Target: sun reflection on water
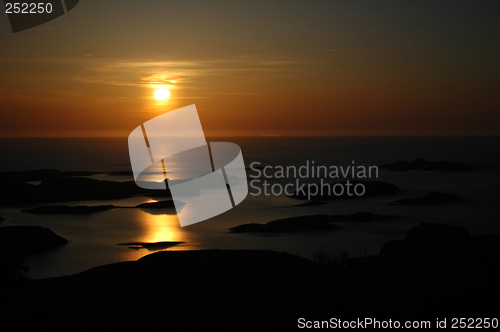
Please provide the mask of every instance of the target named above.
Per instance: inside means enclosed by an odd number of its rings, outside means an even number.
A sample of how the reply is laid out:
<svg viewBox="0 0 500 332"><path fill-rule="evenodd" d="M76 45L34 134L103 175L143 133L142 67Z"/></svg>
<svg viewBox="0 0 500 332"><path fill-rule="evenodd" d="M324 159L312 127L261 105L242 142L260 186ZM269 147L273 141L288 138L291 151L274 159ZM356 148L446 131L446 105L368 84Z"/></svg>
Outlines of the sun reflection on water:
<svg viewBox="0 0 500 332"><path fill-rule="evenodd" d="M176 214L158 214L142 213L141 224L144 228L139 241L144 242L160 242L165 241L184 242L189 243L189 233L181 228Z"/></svg>

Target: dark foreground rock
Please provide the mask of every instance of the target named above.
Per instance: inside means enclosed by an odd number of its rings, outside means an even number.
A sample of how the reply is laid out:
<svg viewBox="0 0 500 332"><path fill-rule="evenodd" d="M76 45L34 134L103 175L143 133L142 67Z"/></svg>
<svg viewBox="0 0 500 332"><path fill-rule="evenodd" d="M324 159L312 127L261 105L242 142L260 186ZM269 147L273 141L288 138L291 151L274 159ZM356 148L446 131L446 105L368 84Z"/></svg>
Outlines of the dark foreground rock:
<svg viewBox="0 0 500 332"><path fill-rule="evenodd" d="M29 255L49 250L67 243L67 240L57 235L52 231L50 229L38 226L5 226L0 228L0 241L1 249L12 249L24 255Z"/></svg>
<svg viewBox="0 0 500 332"><path fill-rule="evenodd" d="M472 171L476 170L476 168L458 163L442 161L436 161L432 162L421 158L412 162L402 161L398 161L393 163L381 165L380 168L395 171L405 171L416 170L429 171L452 172L461 172Z"/></svg>
<svg viewBox="0 0 500 332"><path fill-rule="evenodd" d="M27 269L21 265L25 257L52 249L58 247L67 243L67 240L57 235L49 229L38 226L5 226L0 228L0 279L6 279L15 278L20 268Z"/></svg>
<svg viewBox="0 0 500 332"><path fill-rule="evenodd" d="M340 229L341 227L329 223L330 221L334 221L331 216L325 215L309 215L307 216L301 216L282 219L269 222L266 224L261 224L253 223L240 225L230 229L231 232L236 233L246 233L250 232L267 233L293 232L314 231Z"/></svg>
<svg viewBox="0 0 500 332"><path fill-rule="evenodd" d="M317 201L316 200L322 201L326 200L347 199L351 199L363 197L369 197L394 194L400 192L400 188L393 184L379 181L351 180L347 181L342 181L325 184L323 189L318 189L318 194L310 195L307 191L307 185L303 191L297 191L287 197L298 199ZM354 186L359 185L364 187L364 193L361 197L354 194ZM348 192L347 186L350 188ZM360 187L359 192L362 192Z"/></svg>
<svg viewBox="0 0 500 332"><path fill-rule="evenodd" d="M23 328L36 328L42 325L58 329L67 329L78 322L78 329L100 330L167 329L187 331L197 330L201 327L208 330L254 331L258 330L281 331L298 329L300 322L317 321L337 322L367 317L380 321L402 321L409 320L428 321L435 326L436 318L445 319L450 327L452 317L496 317L498 313L497 303L500 292L498 285L500 248L499 235L470 236L464 228L446 225L422 224L410 230L402 242L414 247L413 252L384 248L380 255L351 259L325 267L305 258L271 251L239 250L165 251L145 256L137 261L123 262L97 267L75 275L20 283L0 283L0 295L4 306L2 311L3 323L23 322ZM471 254L466 256L454 253L460 244L465 245Z"/></svg>
<svg viewBox="0 0 500 332"><path fill-rule="evenodd" d="M473 236L464 228L459 226L442 224L428 223L420 223L419 225L412 228L402 240L398 240L386 243L381 250L381 255L389 255L407 258L434 259L449 259L461 261L478 262L484 261L491 262L500 260L500 234Z"/></svg>
<svg viewBox="0 0 500 332"><path fill-rule="evenodd" d="M399 200L389 203L391 205L437 205L453 203L460 202L460 199L457 194L447 193L431 192L431 193L424 195L426 196L405 199Z"/></svg>

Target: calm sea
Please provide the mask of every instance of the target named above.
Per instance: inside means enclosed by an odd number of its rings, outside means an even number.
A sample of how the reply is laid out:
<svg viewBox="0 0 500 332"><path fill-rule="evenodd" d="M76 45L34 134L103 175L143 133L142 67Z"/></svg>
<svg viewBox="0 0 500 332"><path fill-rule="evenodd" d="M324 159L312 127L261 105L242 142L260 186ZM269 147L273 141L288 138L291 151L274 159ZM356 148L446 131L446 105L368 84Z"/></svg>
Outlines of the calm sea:
<svg viewBox="0 0 500 332"><path fill-rule="evenodd" d="M175 214L152 213L137 209L117 209L85 216L59 215L32 215L20 212L25 206L0 206L0 215L7 219L0 225L40 225L49 228L70 241L66 246L30 257L26 262L33 278L40 278L75 273L99 265L136 259L150 253L147 249L130 249L117 243L134 242L181 241L185 243L167 250L185 250L215 248L222 249L267 249L287 252L311 258L320 248L333 252L347 250L354 256L377 253L385 242L403 237L407 230L422 221L437 222L465 226L473 234L500 232L498 217L500 210L500 137L240 137L208 138L207 141L226 141L240 145L246 165L257 162L262 165L301 166L314 161L315 165L336 166L358 165L371 166L402 160L410 161L420 158L458 162L478 167L477 172L455 173L425 172L420 171L402 172L379 171L378 181L390 182L403 189L396 195L331 202L320 207L292 207L297 201L283 196L250 195L237 207L212 219L181 229ZM0 143L0 171L14 171L52 168L65 171L85 170L105 172L131 170L126 138L1 138ZM367 223L344 223L342 230L337 231L266 235L258 234L232 234L227 229L241 224L253 222L262 223L285 217L314 214L347 214L364 211L398 217L390 221ZM433 191L456 193L463 199L463 203L438 206L420 206L404 207L387 205L392 201L403 198L419 196ZM143 197L135 197L126 200L73 202L68 204L98 205L106 203L122 206L129 206L153 200ZM97 175L94 178L123 181L132 178Z"/></svg>

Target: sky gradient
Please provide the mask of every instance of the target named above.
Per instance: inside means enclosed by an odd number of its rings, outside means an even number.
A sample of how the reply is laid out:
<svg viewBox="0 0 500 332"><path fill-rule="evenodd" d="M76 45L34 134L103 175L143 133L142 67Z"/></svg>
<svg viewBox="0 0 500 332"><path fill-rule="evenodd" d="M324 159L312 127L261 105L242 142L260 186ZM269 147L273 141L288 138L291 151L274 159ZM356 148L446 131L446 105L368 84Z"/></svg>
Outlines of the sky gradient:
<svg viewBox="0 0 500 332"><path fill-rule="evenodd" d="M82 1L68 14L38 27L13 34L2 6L0 17L0 136L126 136L141 123L165 112L196 103L205 133L210 136L275 135L499 135L500 129L500 1L489 0L465 1L332 1L197 1L123 0L95 1ZM172 94L166 101L159 101L154 98L155 89L166 86Z"/></svg>

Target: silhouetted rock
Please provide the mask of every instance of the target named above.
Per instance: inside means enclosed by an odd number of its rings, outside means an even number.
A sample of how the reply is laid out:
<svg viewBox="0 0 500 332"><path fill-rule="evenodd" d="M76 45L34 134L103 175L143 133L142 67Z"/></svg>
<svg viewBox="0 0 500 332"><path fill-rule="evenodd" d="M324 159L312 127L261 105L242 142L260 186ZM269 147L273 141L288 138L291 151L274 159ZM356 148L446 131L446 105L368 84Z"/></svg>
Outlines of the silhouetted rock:
<svg viewBox="0 0 500 332"><path fill-rule="evenodd" d="M230 231L235 233L258 232L291 232L312 231L325 230L340 229L341 227L328 223L332 221L332 217L327 215L310 215L308 216L301 216L288 218L272 221L266 224L257 224L253 223L249 224L245 224L231 228Z"/></svg>
<svg viewBox="0 0 500 332"><path fill-rule="evenodd" d="M66 172L62 172L62 176L67 177L80 176L90 176L98 174L102 174L104 173L100 172L82 171L70 171Z"/></svg>
<svg viewBox="0 0 500 332"><path fill-rule="evenodd" d="M294 207L299 207L316 206L321 206L329 203L321 201L320 201L312 201L308 202L299 204L291 205Z"/></svg>
<svg viewBox="0 0 500 332"><path fill-rule="evenodd" d="M452 259L450 258L460 259L469 256L472 237L466 229L460 226L430 223L420 223L419 225L412 228L402 240L398 240L387 243L382 247L380 255L392 255L404 257L421 258L441 258Z"/></svg>
<svg viewBox="0 0 500 332"><path fill-rule="evenodd" d="M97 213L106 211L117 208L130 208L153 209L158 209L175 208L173 200L167 200L161 201L148 203L138 204L140 205L129 207L123 207L111 205L106 205L88 206L84 205L76 206L61 205L47 206L43 206L37 207L30 209L25 209L22 211L26 213L37 214L76 214L76 215Z"/></svg>
<svg viewBox="0 0 500 332"><path fill-rule="evenodd" d="M97 200L126 198L151 192L137 186L134 181L121 182L109 181L103 181L87 178L59 177L61 178L52 178L43 180L39 185L31 185L24 182L8 181L0 181L0 200L4 203L36 203L59 202L82 200Z"/></svg>
<svg viewBox="0 0 500 332"><path fill-rule="evenodd" d="M50 229L38 226L5 226L0 228L0 250L13 250L24 255L29 255L49 250L67 243L68 241L52 232Z"/></svg>
<svg viewBox="0 0 500 332"><path fill-rule="evenodd" d="M131 171L116 171L114 172L108 172L107 175L116 176L133 176L133 172Z"/></svg>
<svg viewBox="0 0 500 332"><path fill-rule="evenodd" d="M37 226L5 226L0 228L0 280L10 280L18 278L24 272L29 270L26 266L21 265L26 256L46 251L57 247L66 244L68 241L52 232L50 229Z"/></svg>
<svg viewBox="0 0 500 332"><path fill-rule="evenodd" d="M150 250L156 250L169 248L183 243L185 242L164 241L160 242L137 242L121 243L117 245L124 245L129 246L130 249L139 249L144 248Z"/></svg>
<svg viewBox="0 0 500 332"><path fill-rule="evenodd" d="M99 328L112 330L165 329L166 317L170 330L195 330L202 326L209 330L227 330L250 331L260 330L283 331L295 328L302 317L307 321L330 321L333 311L337 319L344 321L357 320L357 317L374 317L372 321L388 324L385 316L402 323L408 319L422 321L428 318L434 322L436 317L491 317L499 314L495 304L500 294L498 283L500 272L497 266L498 256L500 242L497 235L469 236L457 228L426 225L411 236L420 239L453 237L457 239L470 238L470 249L477 254L481 251L488 254L487 260L466 260L386 255L368 256L346 260L329 270L308 259L285 253L255 250L222 250L164 251L145 256L138 260L104 265L70 276L31 281L25 286L18 283L0 284L0 295L5 305L2 312L4 324L24 320L23 327L39 328L41 322L48 326L71 326L77 320L80 328L95 329L95 321L99 319ZM81 320L82 311L88 319ZM124 317L140 317L137 319L124 319Z"/></svg>
<svg viewBox="0 0 500 332"><path fill-rule="evenodd" d="M4 221L6 219L0 216L0 222Z"/></svg>
<svg viewBox="0 0 500 332"><path fill-rule="evenodd" d="M22 171L18 171L0 172L0 181L37 181L49 178L54 178L63 176L62 172L54 169L41 169L43 170Z"/></svg>
<svg viewBox="0 0 500 332"><path fill-rule="evenodd" d="M89 214L106 211L117 207L110 205L86 206L74 206L58 205L56 206L42 206L23 210L23 212L34 214Z"/></svg>
<svg viewBox="0 0 500 332"><path fill-rule="evenodd" d="M39 181L47 179L64 177L75 176L88 176L96 174L100 174L99 172L81 171L77 171L63 172L53 169L44 169L40 170L20 171L16 171L0 172L0 181L20 182L23 181Z"/></svg>
<svg viewBox="0 0 500 332"><path fill-rule="evenodd" d="M389 203L391 205L436 205L452 203L459 202L460 200L457 194L432 192L422 197L411 198L399 200Z"/></svg>
<svg viewBox="0 0 500 332"><path fill-rule="evenodd" d="M175 208L175 205L173 200L165 200L163 201L153 202L149 203L145 203L135 206L135 208L157 209L171 208Z"/></svg>
<svg viewBox="0 0 500 332"><path fill-rule="evenodd" d="M248 233L253 232L257 233L274 232L289 232L312 231L323 230L340 229L340 226L329 224L333 222L366 222L379 221L392 219L395 217L379 215L368 212L360 212L348 215L324 215L326 214L302 216L288 218L272 221L266 224L250 223L237 226L230 229L233 233Z"/></svg>
<svg viewBox="0 0 500 332"><path fill-rule="evenodd" d="M379 166L383 169L394 171L400 171L419 170L430 171L453 172L457 172L472 171L476 170L476 168L461 164L452 162L440 161L431 162L421 158L411 162L403 161L399 161L392 163Z"/></svg>
<svg viewBox="0 0 500 332"><path fill-rule="evenodd" d="M396 217L390 216L379 215L369 212L358 212L353 214L347 215L334 215L330 216L331 218L330 222L344 222L348 221L355 222L364 222L381 221L393 219Z"/></svg>
<svg viewBox="0 0 500 332"><path fill-rule="evenodd" d="M318 190L318 194L309 196L306 188L302 191L298 190L288 197L297 199L320 200L350 199L362 197L369 197L383 195L388 195L398 193L401 189L393 184L377 181L353 180L349 180L349 182L345 181L341 181L328 184L324 184L324 188ZM364 194L360 196L354 195L354 187L359 184L364 186ZM350 191L346 190L348 182L349 184ZM361 194L361 189L358 190Z"/></svg>

